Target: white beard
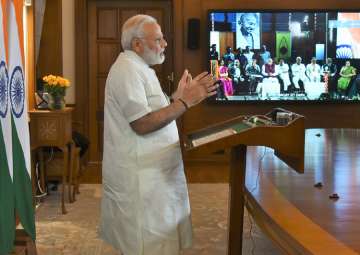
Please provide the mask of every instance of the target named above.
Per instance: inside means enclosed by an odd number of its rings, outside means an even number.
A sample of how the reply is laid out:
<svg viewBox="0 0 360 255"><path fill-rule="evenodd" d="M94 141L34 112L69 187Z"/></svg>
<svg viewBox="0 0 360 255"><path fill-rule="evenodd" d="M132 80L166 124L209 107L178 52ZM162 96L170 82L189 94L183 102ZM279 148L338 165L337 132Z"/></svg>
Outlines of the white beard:
<svg viewBox="0 0 360 255"><path fill-rule="evenodd" d="M150 66L157 65L157 64L161 64L164 62L165 58L164 52L162 50L162 52L158 54L156 53L152 50L146 45L144 45L144 51L143 56L142 56L145 62Z"/></svg>

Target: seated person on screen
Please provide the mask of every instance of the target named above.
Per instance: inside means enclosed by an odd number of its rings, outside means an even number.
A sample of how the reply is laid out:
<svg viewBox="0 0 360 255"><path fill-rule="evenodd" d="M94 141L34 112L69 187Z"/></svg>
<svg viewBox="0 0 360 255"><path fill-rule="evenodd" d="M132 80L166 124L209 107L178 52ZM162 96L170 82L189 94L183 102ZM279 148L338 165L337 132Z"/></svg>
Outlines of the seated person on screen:
<svg viewBox="0 0 360 255"><path fill-rule="evenodd" d="M292 76L292 81L295 88L295 89L301 91L299 92L304 92L304 83L309 81L305 73L306 69L304 64L301 63L302 59L298 56L296 59L296 63L295 63L291 66Z"/></svg>
<svg viewBox="0 0 360 255"><path fill-rule="evenodd" d="M285 62L283 58L280 58L279 63L276 67L279 75L279 80L281 80L280 84L284 84L283 85L281 89L281 93L284 92L286 86L287 89L291 84L290 78L289 75L289 65L286 63Z"/></svg>
<svg viewBox="0 0 360 255"><path fill-rule="evenodd" d="M321 70L321 74L326 85L327 85L328 91L332 96L336 91L336 89L335 76L337 72L337 68L335 64L332 63L332 59L327 57L326 62L322 67Z"/></svg>
<svg viewBox="0 0 360 255"><path fill-rule="evenodd" d="M316 63L316 59L314 56L311 60L311 63L306 66L306 74L310 82L316 82L316 83L320 82L320 78L321 70L320 66Z"/></svg>
<svg viewBox="0 0 360 255"><path fill-rule="evenodd" d="M272 59L273 58L269 58L267 63L266 64L262 66L262 74L264 77L263 83L271 82L272 86L272 88L275 88L274 85L278 86L279 83L280 87L280 93L283 93L284 89L283 81L279 78L279 76L276 65L275 64Z"/></svg>
<svg viewBox="0 0 360 255"><path fill-rule="evenodd" d="M358 74L355 79L353 87L354 87L354 90L352 94L352 99L359 100L360 100L360 74Z"/></svg>
<svg viewBox="0 0 360 255"><path fill-rule="evenodd" d="M278 74L276 68L276 66L272 59L273 58L269 58L267 63L266 64L262 66L262 75L266 78L272 78L270 77L276 78Z"/></svg>
<svg viewBox="0 0 360 255"><path fill-rule="evenodd" d="M228 68L229 67L225 66L225 63L223 59L220 62L219 70L219 74L220 80L224 90L225 96L229 96L233 95L233 87L231 78L229 78L228 69Z"/></svg>
<svg viewBox="0 0 360 255"><path fill-rule="evenodd" d="M237 49L237 54L235 55L235 59L239 60L240 64L241 73L244 74L245 74L245 70L248 63L247 60L246 56L244 54L244 50L243 50L240 48Z"/></svg>
<svg viewBox="0 0 360 255"><path fill-rule="evenodd" d="M344 96L346 93L351 81L352 77L356 75L356 67L355 69L352 65L351 67L350 61L346 61L345 66L342 67L339 74L341 76L338 81L337 88L339 93Z"/></svg>
<svg viewBox="0 0 360 255"><path fill-rule="evenodd" d="M244 80L244 79L241 74L240 63L241 62L237 59L235 59L234 63L230 66L228 66L229 71L229 75L233 82L234 94L238 93L239 91L240 82L243 82Z"/></svg>
<svg viewBox="0 0 360 255"><path fill-rule="evenodd" d="M253 59L251 63L246 66L246 74L249 78L249 90L250 94L254 93L256 90L258 84L262 79L262 77L259 65L257 65L257 60L255 59Z"/></svg>
<svg viewBox="0 0 360 255"><path fill-rule="evenodd" d="M228 70L228 76L232 78L232 73L231 73L233 70L234 65L234 61L230 59L229 58L227 65L225 61L225 64L227 66Z"/></svg>
<svg viewBox="0 0 360 255"><path fill-rule="evenodd" d="M232 63L235 59L235 56L233 52L232 53L232 48L228 46L227 48L226 46L226 51L224 55L223 54L223 59L225 63L225 65L229 66L229 62L231 61Z"/></svg>
<svg viewBox="0 0 360 255"><path fill-rule="evenodd" d="M242 48L240 47L236 49L235 58L236 59L240 60L241 56L243 52Z"/></svg>

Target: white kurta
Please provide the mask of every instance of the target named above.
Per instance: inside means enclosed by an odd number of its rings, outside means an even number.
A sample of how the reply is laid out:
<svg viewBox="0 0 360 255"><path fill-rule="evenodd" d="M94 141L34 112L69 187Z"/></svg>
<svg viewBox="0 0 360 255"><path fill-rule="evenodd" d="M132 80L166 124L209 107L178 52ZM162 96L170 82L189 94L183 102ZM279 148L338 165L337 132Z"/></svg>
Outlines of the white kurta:
<svg viewBox="0 0 360 255"><path fill-rule="evenodd" d="M299 84L298 83L300 79L303 83L308 82L308 79L305 73L306 69L304 64L301 63L301 64L294 63L291 67L293 78L292 77L294 85L297 88L299 88Z"/></svg>
<svg viewBox="0 0 360 255"><path fill-rule="evenodd" d="M306 73L311 83L312 82L320 82L320 78L321 70L320 66L317 64L313 64L311 63L306 66Z"/></svg>
<svg viewBox="0 0 360 255"><path fill-rule="evenodd" d="M276 67L277 71L284 83L284 86L289 86L291 83L289 76L289 68L288 64L284 63L282 64L284 65L276 65Z"/></svg>
<svg viewBox="0 0 360 255"><path fill-rule="evenodd" d="M134 51L126 51L119 55L116 61L111 68L106 83L105 93L104 124L103 180L103 194L101 206L100 237L121 251L125 255L179 255L179 250L191 246L192 234L187 186L184 172L177 128L175 121L157 131L141 136L137 135L130 127L129 123L151 112L167 106L168 102L164 94L154 71Z"/></svg>

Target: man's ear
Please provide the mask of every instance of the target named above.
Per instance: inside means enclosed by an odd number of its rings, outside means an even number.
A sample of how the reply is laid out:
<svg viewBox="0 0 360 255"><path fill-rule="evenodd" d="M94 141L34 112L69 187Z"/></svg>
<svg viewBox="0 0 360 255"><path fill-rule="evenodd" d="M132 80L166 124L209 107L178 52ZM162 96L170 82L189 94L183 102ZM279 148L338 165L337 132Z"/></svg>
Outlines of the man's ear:
<svg viewBox="0 0 360 255"><path fill-rule="evenodd" d="M131 43L132 47L133 50L137 53L141 53L143 50L143 46L141 40L137 38L134 38Z"/></svg>

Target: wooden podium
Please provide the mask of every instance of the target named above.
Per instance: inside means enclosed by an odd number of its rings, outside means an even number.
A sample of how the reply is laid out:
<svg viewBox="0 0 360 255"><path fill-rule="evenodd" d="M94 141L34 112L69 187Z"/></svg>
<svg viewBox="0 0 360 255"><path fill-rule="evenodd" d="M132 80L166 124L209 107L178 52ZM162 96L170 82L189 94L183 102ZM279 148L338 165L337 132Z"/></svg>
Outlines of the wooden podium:
<svg viewBox="0 0 360 255"><path fill-rule="evenodd" d="M276 155L296 171L303 173L304 169L304 117L300 115L278 108L264 115L248 116L241 116L231 120L188 134L184 138L184 148L187 153L205 152L210 153L225 149L231 149L231 154L229 182L230 187L229 200L228 241L228 255L235 255L242 254L243 221L244 209L245 180L246 160L246 149L247 145L258 146L265 146L273 148Z"/></svg>

